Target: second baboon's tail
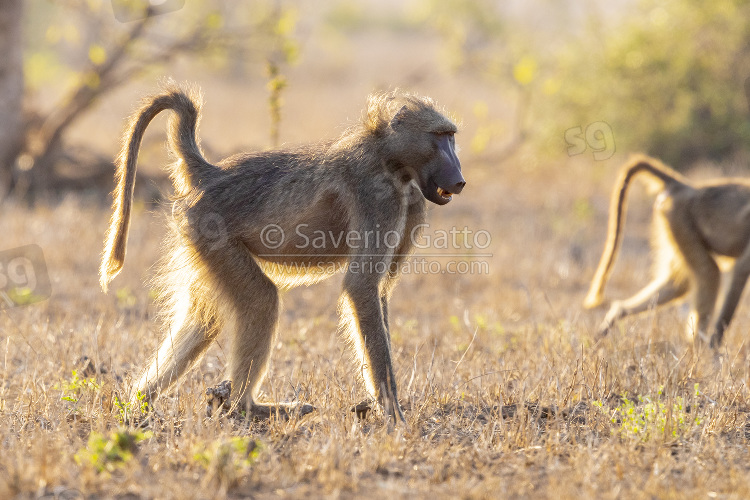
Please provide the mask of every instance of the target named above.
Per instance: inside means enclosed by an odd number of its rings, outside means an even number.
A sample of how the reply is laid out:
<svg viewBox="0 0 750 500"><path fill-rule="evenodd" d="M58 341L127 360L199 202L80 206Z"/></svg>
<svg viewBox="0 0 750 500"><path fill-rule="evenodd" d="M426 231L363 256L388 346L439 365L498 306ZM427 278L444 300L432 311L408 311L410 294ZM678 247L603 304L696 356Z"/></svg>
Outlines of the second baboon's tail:
<svg viewBox="0 0 750 500"><path fill-rule="evenodd" d="M640 174L648 174L659 186L661 190L678 185L689 185L689 181L677 172L667 167L659 161L644 155L638 155L633 157L622 167L611 198L607 236L604 250L595 275L583 304L585 308L594 308L603 302L603 289L609 277L622 241L622 231L625 220L627 205L627 193L632 179Z"/></svg>
<svg viewBox="0 0 750 500"><path fill-rule="evenodd" d="M201 99L197 92L184 90L170 83L163 93L147 98L142 107L130 118L128 130L124 133L122 150L116 160L117 186L114 193L113 214L106 237L103 258L100 270L100 283L105 293L110 282L120 271L124 262L131 212L136 170L137 157L145 130L154 117L164 110L173 110L175 114L170 121L168 135L170 147L180 161L175 164L171 176L178 193L185 193L200 180L215 174L219 170L204 159L197 142L196 135Z"/></svg>

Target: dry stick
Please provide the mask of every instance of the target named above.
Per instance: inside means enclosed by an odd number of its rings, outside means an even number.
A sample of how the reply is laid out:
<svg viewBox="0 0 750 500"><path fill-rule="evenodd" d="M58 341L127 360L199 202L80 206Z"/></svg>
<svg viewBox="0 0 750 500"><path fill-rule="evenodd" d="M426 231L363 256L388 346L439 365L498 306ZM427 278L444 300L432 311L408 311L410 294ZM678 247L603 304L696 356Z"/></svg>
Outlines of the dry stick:
<svg viewBox="0 0 750 500"><path fill-rule="evenodd" d="M475 380L490 375L503 373L517 371L513 368L509 368L511 369L497 370L491 371L480 374L469 378L462 384L457 387L459 388L463 387Z"/></svg>
<svg viewBox="0 0 750 500"><path fill-rule="evenodd" d="M474 331L472 339L470 343L464 352L454 368L453 372L450 379L449 383L452 383L454 377L458 368L468 352L473 344L477 334L478 330L478 328L477 327Z"/></svg>
<svg viewBox="0 0 750 500"><path fill-rule="evenodd" d="M6 346L4 356L4 363L3 376L2 385L0 385L0 389L5 387L5 383L7 379L7 360L9 349L10 336L6 336Z"/></svg>
<svg viewBox="0 0 750 500"><path fill-rule="evenodd" d="M0 311L4 312L6 316L9 319L17 334L28 346L32 350L36 356L40 355L28 339L20 328L15 320L12 316L9 309L2 309ZM49 351L45 349L45 355L49 355ZM9 333L7 338L12 337ZM41 344L43 348L45 344ZM7 357L7 351L6 354Z"/></svg>
<svg viewBox="0 0 750 500"><path fill-rule="evenodd" d="M579 361L576 359L576 364L573 375L573 379L569 387L568 391L563 400L563 406L567 405L574 390L577 385L576 382L578 378L579 365ZM580 366L582 369L583 363L583 358L580 361ZM581 346L582 350L584 348Z"/></svg>
<svg viewBox="0 0 750 500"><path fill-rule="evenodd" d="M520 287L525 293L527 299L529 310L530 315L532 323L534 334L538 333L538 325L534 308L534 302L532 299L531 294L529 288L525 284L521 283Z"/></svg>
<svg viewBox="0 0 750 500"><path fill-rule="evenodd" d="M96 367L95 374L100 375L102 374L101 365L101 361L99 348L98 341L99 333L103 325L104 318L104 314L102 313L99 318L97 325L94 330L94 346Z"/></svg>
<svg viewBox="0 0 750 500"><path fill-rule="evenodd" d="M433 348L430 362L427 369L425 376L425 384L422 391L422 397L423 403L418 413L416 414L421 414L422 410L427 406L427 398L426 396L427 392L427 388L432 386L431 381L432 375L432 368L434 364L437 343L435 339L433 342Z"/></svg>
<svg viewBox="0 0 750 500"><path fill-rule="evenodd" d="M413 359L413 367L410 379L405 390L407 394L408 394L411 388L412 384L414 380L417 369L417 356L423 345L424 344L420 344L417 348L414 354Z"/></svg>

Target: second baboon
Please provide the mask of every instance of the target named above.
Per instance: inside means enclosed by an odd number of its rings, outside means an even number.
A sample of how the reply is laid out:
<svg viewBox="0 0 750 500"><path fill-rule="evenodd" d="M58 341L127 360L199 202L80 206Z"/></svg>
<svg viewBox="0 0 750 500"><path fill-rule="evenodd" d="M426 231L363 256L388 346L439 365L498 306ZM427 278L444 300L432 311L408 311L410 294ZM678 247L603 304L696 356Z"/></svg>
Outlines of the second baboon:
<svg viewBox="0 0 750 500"><path fill-rule="evenodd" d="M599 334L606 334L616 321L622 317L644 311L651 307L666 304L690 294L691 316L687 333L693 339L699 338L709 342L712 347L718 347L736 309L750 272L750 181L742 179L717 179L699 183L691 181L653 158L639 155L630 159L622 168L611 198L608 232L605 248L584 304L588 309L603 303L603 289L613 267L621 242L626 210L626 196L631 180L637 176L645 178L658 192L653 211L652 249L654 253L653 280L634 296L622 301L614 301L599 328ZM720 287L721 274L716 257L725 257L735 259L727 286Z"/></svg>
<svg viewBox="0 0 750 500"><path fill-rule="evenodd" d="M334 140L298 148L235 155L213 165L204 158L195 137L201 101L197 93L171 85L161 94L148 98L130 122L117 163L118 184L114 196L114 212L106 240L100 279L104 291L123 266L129 225L138 150L147 125L161 111L172 110L167 138L176 159L170 170L176 193L172 208L172 228L160 274L167 319L164 341L135 388L151 399L180 379L223 329L230 334L229 368L233 403L255 416L288 412L290 406L263 404L256 400L276 338L279 309L278 289L315 283L345 268L340 305L341 327L356 351L366 388L393 418L403 421L393 369L387 305L401 264L412 249L412 237L425 218L426 200L445 206L465 185L455 147L456 126L427 98L399 92L370 95L364 121Z"/></svg>

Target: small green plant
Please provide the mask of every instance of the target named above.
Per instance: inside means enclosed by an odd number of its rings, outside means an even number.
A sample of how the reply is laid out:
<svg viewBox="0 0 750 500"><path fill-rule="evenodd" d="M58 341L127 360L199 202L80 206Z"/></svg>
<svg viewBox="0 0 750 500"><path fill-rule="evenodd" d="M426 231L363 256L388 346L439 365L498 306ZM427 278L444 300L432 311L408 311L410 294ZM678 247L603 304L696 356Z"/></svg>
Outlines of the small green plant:
<svg viewBox="0 0 750 500"><path fill-rule="evenodd" d="M70 379L62 382L54 386L55 389L62 390L61 400L77 403L80 397L82 391L97 391L101 388L101 384L97 382L95 377L85 378L80 377L77 370L72 370L72 375Z"/></svg>
<svg viewBox="0 0 750 500"><path fill-rule="evenodd" d="M134 403L121 400L116 393L114 396L114 405L118 412L118 418L121 423L129 422L130 418L133 416L134 408ZM149 404L146 400L146 395L137 390L136 397L137 402L136 406L141 415L146 415L149 411Z"/></svg>
<svg viewBox="0 0 750 500"><path fill-rule="evenodd" d="M75 461L81 465L87 464L92 466L99 472L111 472L127 463L137 451L138 443L151 438L154 434L149 431L133 431L121 430L112 433L107 437L99 433L91 433L86 448L80 450L74 457Z"/></svg>
<svg viewBox="0 0 750 500"><path fill-rule="evenodd" d="M661 400L663 390L659 389L656 400L649 396L638 396L637 401L628 399L623 393L621 405L616 408L610 422L619 426L618 432L622 438L639 440L644 442L661 437L667 438L675 438L688 432L692 427L702 425L700 418L689 413L682 397L678 396L670 403ZM595 406L602 407L601 402L595 402ZM695 392L699 393L696 383Z"/></svg>
<svg viewBox="0 0 750 500"><path fill-rule="evenodd" d="M195 461L205 468L208 472L207 480L216 480L223 486L230 487L237 484L246 471L257 459L262 449L260 441L247 437L233 437L227 441L213 442L197 447L193 457Z"/></svg>

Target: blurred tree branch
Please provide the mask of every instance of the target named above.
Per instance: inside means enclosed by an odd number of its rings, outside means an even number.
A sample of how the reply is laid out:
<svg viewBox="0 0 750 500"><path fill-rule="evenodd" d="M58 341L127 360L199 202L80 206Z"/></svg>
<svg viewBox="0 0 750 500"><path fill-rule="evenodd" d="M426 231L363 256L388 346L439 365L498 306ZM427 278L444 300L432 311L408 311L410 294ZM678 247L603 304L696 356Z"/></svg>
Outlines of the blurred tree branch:
<svg viewBox="0 0 750 500"><path fill-rule="evenodd" d="M260 9L267 4L262 0L234 5L210 1L192 4L192 21L185 23L183 17L171 27L149 7L140 18L130 21L130 26L112 41L111 30L117 27L110 10L102 8L103 2L71 0L57 7L79 17L88 37L83 47L89 51L84 64L76 64L75 83L48 111L42 111L40 105L30 104L31 99L26 95L26 112L15 136L7 161L0 163L0 194L10 191L17 197L32 200L67 183L67 179L60 176L56 168L61 162L75 165L74 154L82 152L80 148L67 151L64 145L64 137L74 124L104 96L152 68L167 65L180 55L242 51L243 41L253 41L252 51L275 54L282 50L290 55L282 60L289 62L298 48L294 44L289 31L295 24L280 16L286 12L275 1L270 9ZM110 178L112 165L110 158L100 158L99 169L106 168ZM22 77L21 61L13 74ZM90 162L95 155L89 153L82 157ZM10 16L12 12L1 10L0 23L3 15ZM16 14L15 25L20 25L21 14ZM234 25L224 27L225 20ZM0 108L3 118L8 112ZM19 94L16 101L19 105L22 100ZM0 35L0 48L5 40ZM11 0L20 5L23 0ZM81 59L79 48L75 54ZM22 81L20 94L24 93ZM42 48L49 50L49 43ZM100 177L95 171L93 177Z"/></svg>
<svg viewBox="0 0 750 500"><path fill-rule="evenodd" d="M110 49L104 62L99 64L91 60L89 67L84 69L78 83L48 116L41 116L35 113L30 114L24 127L26 139L21 155L23 164L31 168L22 169L11 186L21 198L46 190L55 185L58 180L54 167L57 160L62 154L62 140L65 133L83 113L93 106L99 98L127 82L147 68L167 63L179 54L204 50L210 37L203 23L198 23L191 31L152 53L134 57L132 47L143 38L154 17L149 10L144 18L135 21L132 27Z"/></svg>

